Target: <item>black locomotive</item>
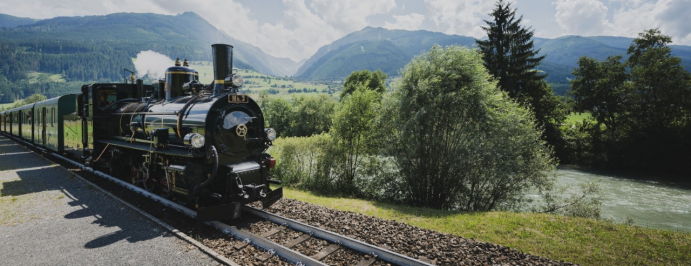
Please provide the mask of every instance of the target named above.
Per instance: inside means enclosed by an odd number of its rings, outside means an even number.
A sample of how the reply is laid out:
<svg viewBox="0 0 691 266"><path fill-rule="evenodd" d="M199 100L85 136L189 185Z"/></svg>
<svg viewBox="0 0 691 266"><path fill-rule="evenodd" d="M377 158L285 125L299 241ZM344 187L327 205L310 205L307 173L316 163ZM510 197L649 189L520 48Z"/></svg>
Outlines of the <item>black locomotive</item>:
<svg viewBox="0 0 691 266"><path fill-rule="evenodd" d="M281 184L269 177L269 169L274 167L276 162L266 151L277 135L272 128L265 128L263 114L258 104L252 98L238 92L244 79L232 69L233 46L215 43L212 47L214 63L214 82L209 85L200 84L197 71L179 63L167 69L165 79L151 85L144 85L142 81L132 78L131 82L83 85L80 94L63 96L42 102L13 109L2 113L2 131L25 139L45 148L79 157L86 163L150 190L182 202L197 209L198 219L204 221L238 218L242 204L258 201L266 208L282 197L282 188L270 189L270 183Z"/></svg>

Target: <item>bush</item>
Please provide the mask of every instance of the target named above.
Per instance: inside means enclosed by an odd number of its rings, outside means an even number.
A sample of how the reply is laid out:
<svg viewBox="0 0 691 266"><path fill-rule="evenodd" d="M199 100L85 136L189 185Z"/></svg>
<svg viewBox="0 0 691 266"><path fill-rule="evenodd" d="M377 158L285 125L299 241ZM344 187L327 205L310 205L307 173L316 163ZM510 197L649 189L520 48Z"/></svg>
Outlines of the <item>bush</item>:
<svg viewBox="0 0 691 266"><path fill-rule="evenodd" d="M329 177L330 175L330 164L327 157L331 144L331 138L329 134L325 133L308 137L297 137L279 138L274 141L274 145L269 149L269 153L273 155L277 160L277 165L272 171L272 175L282 181L286 186L321 191L329 191L333 187Z"/></svg>
<svg viewBox="0 0 691 266"><path fill-rule="evenodd" d="M404 68L400 82L396 84L392 102L387 106L393 109L381 113L392 118L380 120L391 124L383 128L394 128L390 142L391 152L401 171L405 196L410 203L436 208L468 210L487 210L511 208L521 203L529 189L545 190L550 188L553 182L552 174L556 164L551 155L551 151L541 139L541 132L537 131L530 111L510 99L498 89L496 83L484 67L481 56L477 51L455 46L444 48L435 45L426 53L416 57Z"/></svg>

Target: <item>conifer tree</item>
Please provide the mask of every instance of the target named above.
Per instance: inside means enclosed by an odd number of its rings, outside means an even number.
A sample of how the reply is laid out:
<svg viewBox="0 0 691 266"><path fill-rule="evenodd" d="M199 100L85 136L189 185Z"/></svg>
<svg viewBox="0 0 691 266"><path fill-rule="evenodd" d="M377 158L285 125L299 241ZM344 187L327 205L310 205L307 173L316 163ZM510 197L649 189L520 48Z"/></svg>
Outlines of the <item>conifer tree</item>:
<svg viewBox="0 0 691 266"><path fill-rule="evenodd" d="M538 56L539 50L534 50L533 35L533 30L521 25L523 16L516 18L516 10L511 8L511 4L500 0L495 4L495 8L491 14L494 20L485 20L487 25L483 28L487 33L487 40L476 40L483 57L484 65L488 70L498 81L500 88L508 93L509 97L515 99L533 111L538 125L545 129L545 134L550 142L555 142L558 132L557 127L566 116L562 106L545 80L546 75L535 69L546 56Z"/></svg>

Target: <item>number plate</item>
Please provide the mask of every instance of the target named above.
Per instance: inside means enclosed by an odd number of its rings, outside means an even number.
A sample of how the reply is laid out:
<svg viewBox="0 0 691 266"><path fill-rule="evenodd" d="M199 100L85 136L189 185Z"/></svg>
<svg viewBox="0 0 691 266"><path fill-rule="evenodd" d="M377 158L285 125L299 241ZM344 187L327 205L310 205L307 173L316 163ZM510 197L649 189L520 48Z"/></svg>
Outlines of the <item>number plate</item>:
<svg viewBox="0 0 691 266"><path fill-rule="evenodd" d="M228 102L231 103L247 103L248 101L248 97L247 95L239 94L230 94L232 95L228 95Z"/></svg>

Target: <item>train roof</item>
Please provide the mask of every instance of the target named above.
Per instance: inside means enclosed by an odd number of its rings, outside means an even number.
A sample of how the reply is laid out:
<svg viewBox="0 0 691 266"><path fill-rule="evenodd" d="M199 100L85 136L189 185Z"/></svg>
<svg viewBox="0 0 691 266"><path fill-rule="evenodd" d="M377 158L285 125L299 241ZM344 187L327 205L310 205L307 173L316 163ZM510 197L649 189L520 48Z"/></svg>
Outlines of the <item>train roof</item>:
<svg viewBox="0 0 691 266"><path fill-rule="evenodd" d="M73 103L76 99L76 94L66 94L68 95L64 95L53 98L36 103L34 107L46 106L51 105L59 105Z"/></svg>

